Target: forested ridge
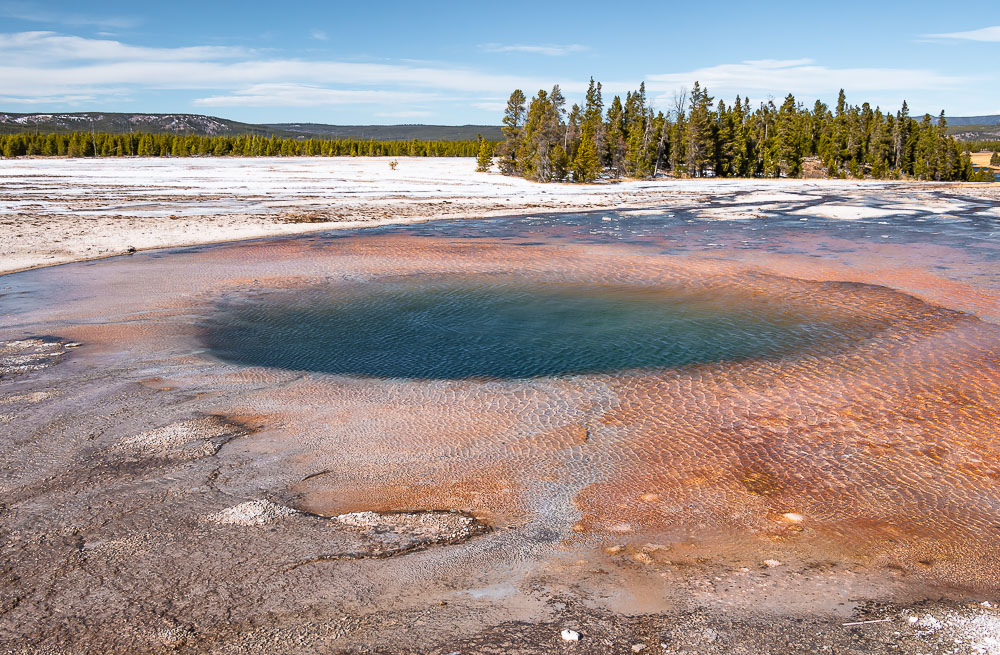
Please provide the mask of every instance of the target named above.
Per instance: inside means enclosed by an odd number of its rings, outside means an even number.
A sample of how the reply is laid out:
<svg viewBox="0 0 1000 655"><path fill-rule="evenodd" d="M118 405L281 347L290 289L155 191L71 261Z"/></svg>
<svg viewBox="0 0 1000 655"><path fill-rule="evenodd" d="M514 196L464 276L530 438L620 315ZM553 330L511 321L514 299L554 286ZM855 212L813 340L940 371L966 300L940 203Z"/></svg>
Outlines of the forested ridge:
<svg viewBox="0 0 1000 655"><path fill-rule="evenodd" d="M815 176L893 179L904 178L940 181L994 179L973 169L966 146L947 134L944 112L935 119L926 114L918 120L910 116L905 102L897 113L884 112L865 103L859 106L848 105L843 89L833 110L818 99L810 110L789 94L779 106L769 100L752 109L749 99L737 96L732 106L714 98L696 82L690 92L677 94L669 112L653 111L643 85L623 99L616 95L605 110L601 84L591 78L583 106L575 104L567 112L565 98L557 84L549 93L542 89L528 102L521 89L511 93L503 120L504 140L494 150L501 172L539 181L592 181L602 176L648 178L664 172L679 177L801 177L805 172ZM482 144L480 166L486 160L488 144Z"/></svg>
<svg viewBox="0 0 1000 655"><path fill-rule="evenodd" d="M0 155L5 157L28 156L107 157L132 156L170 157L207 156L425 156L468 157L476 155L480 148L478 140L440 141L383 141L348 138L324 139L308 139L252 136L206 136L142 133L115 134L107 133L74 132L66 133L0 135Z"/></svg>

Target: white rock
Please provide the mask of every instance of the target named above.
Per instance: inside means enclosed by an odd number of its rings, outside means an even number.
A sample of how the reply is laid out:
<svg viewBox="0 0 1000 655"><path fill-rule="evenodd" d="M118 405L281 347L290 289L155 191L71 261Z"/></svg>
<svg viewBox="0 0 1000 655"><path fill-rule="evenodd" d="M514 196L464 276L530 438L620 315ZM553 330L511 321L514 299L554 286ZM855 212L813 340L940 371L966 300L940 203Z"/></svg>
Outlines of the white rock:
<svg viewBox="0 0 1000 655"><path fill-rule="evenodd" d="M636 643L631 646L631 652L638 653L646 649L647 645L644 643Z"/></svg>
<svg viewBox="0 0 1000 655"><path fill-rule="evenodd" d="M294 509L279 505L266 500L253 500L236 505L206 517L208 521L222 525L261 526L283 517L298 513Z"/></svg>
<svg viewBox="0 0 1000 655"><path fill-rule="evenodd" d="M578 632L570 629L565 629L561 631L561 636L564 641L580 641L582 635Z"/></svg>

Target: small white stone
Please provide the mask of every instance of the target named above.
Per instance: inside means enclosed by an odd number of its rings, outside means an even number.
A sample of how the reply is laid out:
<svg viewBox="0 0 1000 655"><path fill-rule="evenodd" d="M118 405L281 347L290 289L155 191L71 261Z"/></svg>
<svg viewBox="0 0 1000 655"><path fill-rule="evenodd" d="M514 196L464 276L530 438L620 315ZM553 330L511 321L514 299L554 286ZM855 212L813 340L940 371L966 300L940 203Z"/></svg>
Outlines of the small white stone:
<svg viewBox="0 0 1000 655"><path fill-rule="evenodd" d="M631 652L638 653L646 649L647 645L644 643L636 643L631 646Z"/></svg>
<svg viewBox="0 0 1000 655"><path fill-rule="evenodd" d="M780 561L772 559L768 559L761 562L769 568L777 567L781 565Z"/></svg>
<svg viewBox="0 0 1000 655"><path fill-rule="evenodd" d="M580 633L576 631L568 629L564 629L561 633L561 636L564 641L580 641L581 637Z"/></svg>
<svg viewBox="0 0 1000 655"><path fill-rule="evenodd" d="M294 509L276 504L266 500L252 500L231 507L207 517L208 521L221 525L261 526L283 517L299 513Z"/></svg>

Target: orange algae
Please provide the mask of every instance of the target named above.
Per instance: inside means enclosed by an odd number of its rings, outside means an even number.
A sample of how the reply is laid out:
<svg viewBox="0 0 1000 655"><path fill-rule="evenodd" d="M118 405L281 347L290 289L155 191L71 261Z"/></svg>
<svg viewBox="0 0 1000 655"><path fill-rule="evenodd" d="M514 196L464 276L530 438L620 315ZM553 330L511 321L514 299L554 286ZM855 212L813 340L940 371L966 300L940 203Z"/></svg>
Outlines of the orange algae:
<svg viewBox="0 0 1000 655"><path fill-rule="evenodd" d="M936 292L930 271L914 270L923 300L877 284L906 279L906 270L895 264L890 278L879 278L878 266L838 276L838 266L827 261L816 278L849 282L803 280L808 259L769 257L761 267L722 257L652 257L624 246L577 245L514 247L497 240L445 241L386 234L338 239L328 247L291 239L264 246L228 245L183 257L188 266L196 256L198 277L183 278L168 257L133 280L134 271L110 266L100 274L136 299L152 284L161 294L130 309L130 319L97 326L71 322L100 308L72 302L60 312L69 322L65 335L102 348L176 349L190 363L191 318L219 295L341 280L346 275L373 278L407 275L511 276L538 281L717 287L803 305L854 324L860 338L848 347L783 359L725 362L662 370L523 381L425 381L353 379L249 369L187 372L186 383L210 381L224 395L220 413L269 417L253 452L281 454L287 487L282 490L298 507L326 515L356 510L463 509L499 525L537 523L575 539L682 544L690 556L750 558L757 549L779 547L800 558L827 557L897 568L946 583L999 588L995 564L1000 555L1000 328L975 316L941 306L982 306L984 291L943 280Z"/></svg>

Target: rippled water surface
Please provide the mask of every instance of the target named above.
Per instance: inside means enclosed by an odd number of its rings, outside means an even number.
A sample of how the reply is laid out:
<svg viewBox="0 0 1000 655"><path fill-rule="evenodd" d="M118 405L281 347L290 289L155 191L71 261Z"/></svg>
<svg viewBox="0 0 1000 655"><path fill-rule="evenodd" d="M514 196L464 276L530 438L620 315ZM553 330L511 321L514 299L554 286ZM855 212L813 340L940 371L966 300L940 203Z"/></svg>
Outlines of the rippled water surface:
<svg viewBox="0 0 1000 655"><path fill-rule="evenodd" d="M688 364L781 356L847 339L846 330L773 298L748 296L729 289L656 288L640 286L464 281L411 277L402 280L331 285L273 292L225 302L207 324L203 342L221 359L240 364L387 378L517 378L681 366Z"/></svg>

